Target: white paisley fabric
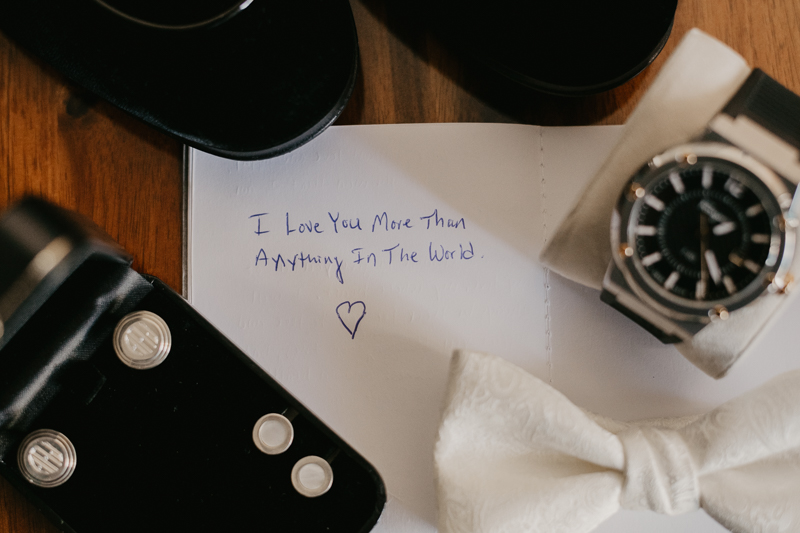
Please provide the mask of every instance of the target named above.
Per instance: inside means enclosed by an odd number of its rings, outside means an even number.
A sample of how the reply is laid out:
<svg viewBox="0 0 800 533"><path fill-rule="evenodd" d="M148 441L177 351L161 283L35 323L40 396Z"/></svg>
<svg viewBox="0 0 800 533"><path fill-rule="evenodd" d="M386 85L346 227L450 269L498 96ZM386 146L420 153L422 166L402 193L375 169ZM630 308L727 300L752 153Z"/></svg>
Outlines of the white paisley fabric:
<svg viewBox="0 0 800 533"><path fill-rule="evenodd" d="M723 525L735 532L800 532L800 370L789 372L703 416L624 423L586 413L550 386L512 364L494 356L464 351L454 354L444 413L435 452L438 492L440 533L587 532L621 508L679 514L702 508Z"/></svg>

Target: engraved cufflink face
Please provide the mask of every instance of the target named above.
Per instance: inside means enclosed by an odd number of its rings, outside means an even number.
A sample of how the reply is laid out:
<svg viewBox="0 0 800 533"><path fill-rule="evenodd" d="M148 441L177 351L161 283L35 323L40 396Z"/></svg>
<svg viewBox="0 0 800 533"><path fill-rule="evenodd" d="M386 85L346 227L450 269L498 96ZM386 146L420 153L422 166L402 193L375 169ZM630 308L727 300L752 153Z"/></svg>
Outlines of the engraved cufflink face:
<svg viewBox="0 0 800 533"><path fill-rule="evenodd" d="M297 491L304 496L309 497L315 497L323 495L331 488L333 481L333 473L330 464L322 458L315 456L307 456L297 462L294 467L291 474L292 484Z"/></svg>
<svg viewBox="0 0 800 533"><path fill-rule="evenodd" d="M113 341L114 350L121 361L128 366L135 369L148 369L156 367L164 361L171 349L171 333L165 321L157 315L149 311L138 311L127 315L120 321L114 332Z"/></svg>
<svg viewBox="0 0 800 533"><path fill-rule="evenodd" d="M20 445L18 453L18 466L23 476L34 485L47 488L59 486L67 481L75 470L77 462L76 451L73 445L66 436L59 432L52 430L43 429L31 433Z"/></svg>
<svg viewBox="0 0 800 533"><path fill-rule="evenodd" d="M276 413L270 413L260 418L256 423L253 430L253 440L257 447L264 453L271 455L275 455L285 452L290 446L294 437L294 431L291 422L285 417Z"/></svg>

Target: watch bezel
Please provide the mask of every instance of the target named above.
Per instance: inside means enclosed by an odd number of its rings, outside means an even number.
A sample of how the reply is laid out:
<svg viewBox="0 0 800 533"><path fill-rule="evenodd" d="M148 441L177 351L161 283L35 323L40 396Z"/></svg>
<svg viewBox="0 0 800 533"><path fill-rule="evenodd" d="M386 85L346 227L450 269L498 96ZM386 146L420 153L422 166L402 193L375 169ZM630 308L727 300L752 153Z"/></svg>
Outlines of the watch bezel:
<svg viewBox="0 0 800 533"><path fill-rule="evenodd" d="M734 146L717 142L692 142L673 147L654 157L646 163L629 179L620 196L612 218L611 231L612 257L634 294L644 302L661 313L675 320L708 322L711 316L720 309L731 311L743 307L763 294L771 283L780 282L788 271L794 255L796 231L792 225L785 222L789 216L792 194L781 178L768 167ZM636 250L634 228L637 224L638 214L644 201L644 195L638 198L633 190L634 184L646 190L671 167L689 168L697 164L707 164L709 159L721 160L727 165L740 167L754 176L764 184L771 195L772 199L759 198L770 218L773 242L766 262L753 280L745 287L731 295L717 300L692 300L681 297L663 288L646 271ZM622 248L628 248L628 256ZM776 235L780 242L776 243Z"/></svg>

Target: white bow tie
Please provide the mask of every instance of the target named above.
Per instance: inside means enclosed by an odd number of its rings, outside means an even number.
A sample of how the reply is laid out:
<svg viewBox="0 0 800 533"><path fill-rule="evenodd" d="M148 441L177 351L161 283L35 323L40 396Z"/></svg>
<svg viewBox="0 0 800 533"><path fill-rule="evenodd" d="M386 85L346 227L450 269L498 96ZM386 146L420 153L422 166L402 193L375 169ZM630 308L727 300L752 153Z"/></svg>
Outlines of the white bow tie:
<svg viewBox="0 0 800 533"><path fill-rule="evenodd" d="M668 514L680 514L702 508L723 525L736 532L800 532L800 371L789 372L703 416L629 423L618 422L582 411L556 390L516 366L492 355L458 351L453 358L445 408L435 453L438 488L440 533L519 532L588 532L619 509L650 510Z"/></svg>

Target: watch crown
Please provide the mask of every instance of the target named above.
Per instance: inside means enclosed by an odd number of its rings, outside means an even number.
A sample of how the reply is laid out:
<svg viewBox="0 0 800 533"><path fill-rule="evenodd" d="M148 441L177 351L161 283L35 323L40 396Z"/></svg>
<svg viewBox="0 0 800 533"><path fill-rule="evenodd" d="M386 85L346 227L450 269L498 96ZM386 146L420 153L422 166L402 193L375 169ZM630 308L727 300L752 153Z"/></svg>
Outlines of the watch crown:
<svg viewBox="0 0 800 533"><path fill-rule="evenodd" d="M787 216L783 214L775 215L773 224L778 227L780 231L785 232L789 228L796 228L800 227L800 220L795 216L791 215Z"/></svg>
<svg viewBox="0 0 800 533"><path fill-rule="evenodd" d="M789 293L792 289L794 284L794 280L792 274L787 274L782 278L774 276L771 280L771 283L768 288L768 291L773 294L785 294Z"/></svg>
<svg viewBox="0 0 800 533"><path fill-rule="evenodd" d="M634 255L634 251L633 248L626 243L622 243L619 248L619 253L622 258L632 257Z"/></svg>

